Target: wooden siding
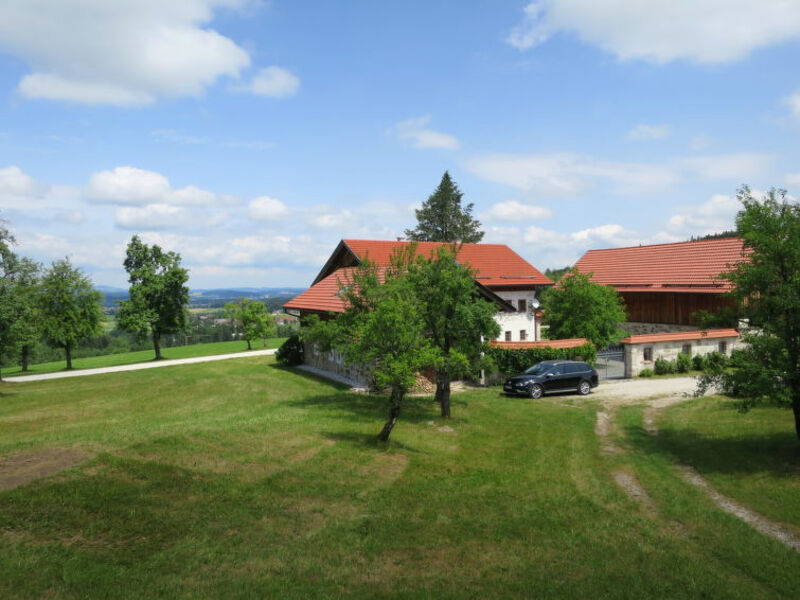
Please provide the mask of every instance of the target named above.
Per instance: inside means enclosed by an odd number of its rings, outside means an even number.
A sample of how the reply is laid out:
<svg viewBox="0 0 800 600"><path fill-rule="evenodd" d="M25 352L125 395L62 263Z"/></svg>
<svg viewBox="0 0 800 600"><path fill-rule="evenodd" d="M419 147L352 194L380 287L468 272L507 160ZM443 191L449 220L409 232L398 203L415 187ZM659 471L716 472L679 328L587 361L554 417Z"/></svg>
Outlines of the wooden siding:
<svg viewBox="0 0 800 600"><path fill-rule="evenodd" d="M713 313L725 307L731 306L731 300L723 295L712 294L670 293L666 292L652 293L632 293L620 292L626 306L628 321L635 322L689 325L698 325L693 313L703 310Z"/></svg>

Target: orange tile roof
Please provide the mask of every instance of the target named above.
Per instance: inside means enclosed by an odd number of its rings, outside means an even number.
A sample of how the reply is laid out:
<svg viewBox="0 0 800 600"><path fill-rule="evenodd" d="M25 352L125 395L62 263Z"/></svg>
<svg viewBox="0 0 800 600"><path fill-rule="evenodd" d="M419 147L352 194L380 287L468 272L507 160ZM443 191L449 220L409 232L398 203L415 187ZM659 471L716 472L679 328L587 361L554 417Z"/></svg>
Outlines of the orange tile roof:
<svg viewBox="0 0 800 600"><path fill-rule="evenodd" d="M581 346L587 344L588 340L584 338L572 338L570 339L552 340L530 341L509 342L507 341L491 341L490 345L494 347L509 349L523 349L549 347L554 348L572 348Z"/></svg>
<svg viewBox="0 0 800 600"><path fill-rule="evenodd" d="M698 330L678 332L632 335L622 340L621 343L626 344L656 343L660 342L683 341L737 337L740 335L738 330L730 328L728 329L720 329Z"/></svg>
<svg viewBox="0 0 800 600"><path fill-rule="evenodd" d="M291 300L284 305L284 309L301 309L324 312L334 312L339 313L344 312L345 306L339 294L342 284L347 285L355 267L346 267L337 270Z"/></svg>
<svg viewBox="0 0 800 600"><path fill-rule="evenodd" d="M552 285L552 281L506 245L502 244L462 244L458 256L459 263L467 264L477 271L476 279L486 287L509 286ZM412 243L404 241L383 241L344 239L344 243L361 260L367 258L378 265L387 266L394 251ZM417 242L417 255L430 256L438 248L445 244L441 242Z"/></svg>
<svg viewBox="0 0 800 600"><path fill-rule="evenodd" d="M707 240L587 251L575 265L578 270L584 273L593 273L593 280L598 283L614 286L618 291L628 291L716 293L723 293L731 289L729 282L716 279L719 274L729 269L736 263L746 259L743 254L743 244L741 238L718 238Z"/></svg>

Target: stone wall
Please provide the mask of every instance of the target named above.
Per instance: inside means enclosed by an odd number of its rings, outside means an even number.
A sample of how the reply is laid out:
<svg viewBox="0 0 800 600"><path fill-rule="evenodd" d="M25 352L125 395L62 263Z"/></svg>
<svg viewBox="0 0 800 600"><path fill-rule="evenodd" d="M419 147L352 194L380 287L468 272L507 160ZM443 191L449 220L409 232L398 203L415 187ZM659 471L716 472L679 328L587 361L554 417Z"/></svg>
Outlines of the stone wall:
<svg viewBox="0 0 800 600"><path fill-rule="evenodd" d="M725 343L725 354L730 355L731 351L741 346L741 342L738 336L733 337L693 340L684 340L664 342L646 342L635 344L624 344L625 352L625 377L637 377L643 369L654 369L655 359L662 358L668 360L675 360L683 351L684 345L691 345L691 356L713 352L721 350L720 343ZM644 361L644 348L652 348L652 361Z"/></svg>
<svg viewBox="0 0 800 600"><path fill-rule="evenodd" d="M310 366L330 372L345 378L352 382L352 386L359 387L369 388L371 383L366 371L363 367L349 365L345 364L340 353L334 351L324 352L319 351L314 344L305 343L304 348L304 363Z"/></svg>

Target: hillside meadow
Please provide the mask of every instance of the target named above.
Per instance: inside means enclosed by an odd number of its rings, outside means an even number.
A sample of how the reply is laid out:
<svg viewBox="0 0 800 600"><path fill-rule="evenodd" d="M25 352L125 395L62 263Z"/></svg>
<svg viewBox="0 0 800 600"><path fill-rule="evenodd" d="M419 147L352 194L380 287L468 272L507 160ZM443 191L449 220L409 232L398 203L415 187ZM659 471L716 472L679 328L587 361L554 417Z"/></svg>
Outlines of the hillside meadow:
<svg viewBox="0 0 800 600"><path fill-rule="evenodd" d="M358 394L303 373L277 367L272 356L25 384L0 383L0 457L31 461L55 455L77 457L70 468L0 493L0 598L530 598L795 598L800 596L800 556L717 509L706 497L675 475L674 460L692 460L716 485L799 527L798 496L786 492L798 482L797 465L780 468L786 456L772 452L751 453L740 437L764 435L782 449L792 443L788 413L771 408L750 417L761 425L745 436L747 421L722 399L704 399L673 407L662 415L665 435L656 440L644 437L640 408L622 408L615 432L621 453L605 454L594 432L597 400L566 396L537 401L503 398L495 388L454 395L453 419L444 423L430 398L411 399L387 445L374 442L386 414L383 398ZM655 505L643 507L614 484L612 472L628 468L648 489ZM757 497L782 489L782 507L769 508ZM758 472L769 473L757 495L746 491Z"/></svg>

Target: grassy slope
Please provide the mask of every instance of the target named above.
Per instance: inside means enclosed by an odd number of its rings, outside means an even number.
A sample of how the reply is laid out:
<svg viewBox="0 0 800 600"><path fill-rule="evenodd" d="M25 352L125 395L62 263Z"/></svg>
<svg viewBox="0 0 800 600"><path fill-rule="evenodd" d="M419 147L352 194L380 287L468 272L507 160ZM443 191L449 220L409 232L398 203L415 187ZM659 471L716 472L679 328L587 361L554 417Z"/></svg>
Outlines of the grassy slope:
<svg viewBox="0 0 800 600"><path fill-rule="evenodd" d="M664 514L647 515L615 487L610 476L622 458L602 456L593 430L596 407L572 397L535 402L500 398L496 391L472 392L455 397L452 432L440 431L435 409L427 399L410 404L387 447L373 442L385 415L382 402L273 365L272 359L253 359L0 387L0 456L16 450L80 446L100 452L95 459L67 472L0 495L0 597L112 597L449 598L475 597L618 598L793 598L800 592L800 557L720 512L675 477L662 453L637 453L636 468L645 475Z"/></svg>
<svg viewBox="0 0 800 600"><path fill-rule="evenodd" d="M162 348L162 356L166 359L175 359L231 353L246 351L247 347L246 341L231 341ZM124 365L154 360L154 350L149 350L73 359L73 369L83 369ZM56 372L65 369L66 361L57 361L32 365L27 372L21 372L19 366L2 370L2 377L8 377ZM266 348L276 348L282 344L285 338L268 338ZM257 350L265 348L260 340L253 343L253 349Z"/></svg>

